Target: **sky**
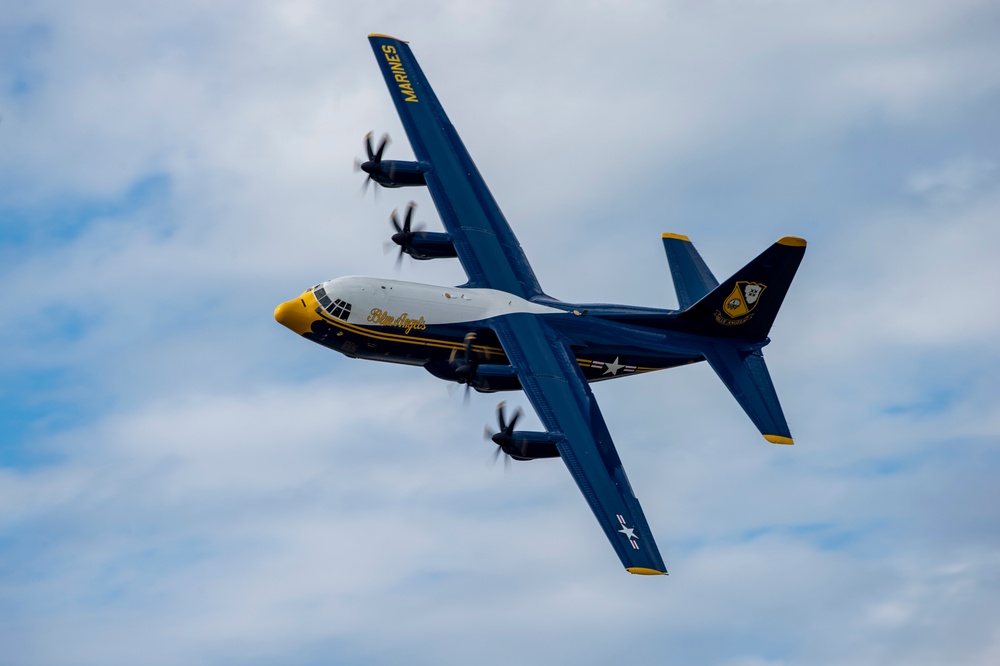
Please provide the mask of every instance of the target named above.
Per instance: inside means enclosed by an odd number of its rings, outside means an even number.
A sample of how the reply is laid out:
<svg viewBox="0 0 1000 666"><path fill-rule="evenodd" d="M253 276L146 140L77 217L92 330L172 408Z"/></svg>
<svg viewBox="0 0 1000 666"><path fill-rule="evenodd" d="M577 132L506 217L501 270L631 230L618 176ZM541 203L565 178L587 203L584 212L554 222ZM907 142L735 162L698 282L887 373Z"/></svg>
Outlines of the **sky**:
<svg viewBox="0 0 1000 666"><path fill-rule="evenodd" d="M1000 254L1000 5L983 0L550 2L52 2L0 2L0 510L0 666L218 665L608 663L738 666L1000 664L1000 367L997 283ZM783 235L802 236L810 244L764 353L797 444L767 445L705 363L596 385L595 392L671 576L628 576L558 459L490 467L492 445L481 439L499 400L531 410L522 394L463 396L417 368L352 360L296 337L273 320L273 308L321 280L367 274L454 286L465 279L456 261L402 262L383 252L392 210L416 201L418 221L441 227L425 191L361 192L362 176L351 169L368 131L391 134L390 159L412 156L366 38L372 31L407 39L550 295L566 300L677 307L659 234L685 233L721 279Z"/></svg>

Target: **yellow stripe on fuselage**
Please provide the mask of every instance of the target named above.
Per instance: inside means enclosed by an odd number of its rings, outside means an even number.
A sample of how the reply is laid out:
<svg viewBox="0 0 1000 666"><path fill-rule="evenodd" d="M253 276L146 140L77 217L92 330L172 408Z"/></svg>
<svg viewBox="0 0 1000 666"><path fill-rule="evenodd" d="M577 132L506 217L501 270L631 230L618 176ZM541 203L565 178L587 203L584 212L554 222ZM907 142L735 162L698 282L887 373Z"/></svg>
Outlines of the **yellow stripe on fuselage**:
<svg viewBox="0 0 1000 666"><path fill-rule="evenodd" d="M464 350L464 342L438 338L431 338L415 336L408 334L397 334L377 331L367 327L349 323L329 315L320 308L318 315L322 320L336 327L364 337L385 341L440 348ZM472 349L477 352L488 355L504 355L502 348L473 344Z"/></svg>

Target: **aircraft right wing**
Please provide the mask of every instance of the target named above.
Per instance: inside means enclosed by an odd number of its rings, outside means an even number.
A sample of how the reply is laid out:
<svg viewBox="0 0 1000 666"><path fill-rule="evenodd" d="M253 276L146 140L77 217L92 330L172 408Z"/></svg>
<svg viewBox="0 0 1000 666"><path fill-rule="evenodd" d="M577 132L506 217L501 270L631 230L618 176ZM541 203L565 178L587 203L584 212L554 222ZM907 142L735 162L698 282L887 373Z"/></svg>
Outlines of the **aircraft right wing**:
<svg viewBox="0 0 1000 666"><path fill-rule="evenodd" d="M515 314L491 320L490 325L496 333L507 356L514 368L525 393L547 430L554 438L561 457L626 569L635 574L667 574L666 569L638 500L634 494L597 403L570 348L563 337L545 325L539 315Z"/></svg>

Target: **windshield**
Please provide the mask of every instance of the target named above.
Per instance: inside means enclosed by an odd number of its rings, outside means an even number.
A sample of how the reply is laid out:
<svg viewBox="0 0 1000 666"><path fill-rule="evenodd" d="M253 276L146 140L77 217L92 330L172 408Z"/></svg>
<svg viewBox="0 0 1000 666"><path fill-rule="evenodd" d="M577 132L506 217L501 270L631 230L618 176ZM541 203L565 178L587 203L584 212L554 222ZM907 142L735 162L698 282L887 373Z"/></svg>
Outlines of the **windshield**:
<svg viewBox="0 0 1000 666"><path fill-rule="evenodd" d="M348 319L351 311L351 305L340 299L331 300L329 296L322 285L319 285L314 288L313 292L318 301L323 309L332 316L345 321Z"/></svg>

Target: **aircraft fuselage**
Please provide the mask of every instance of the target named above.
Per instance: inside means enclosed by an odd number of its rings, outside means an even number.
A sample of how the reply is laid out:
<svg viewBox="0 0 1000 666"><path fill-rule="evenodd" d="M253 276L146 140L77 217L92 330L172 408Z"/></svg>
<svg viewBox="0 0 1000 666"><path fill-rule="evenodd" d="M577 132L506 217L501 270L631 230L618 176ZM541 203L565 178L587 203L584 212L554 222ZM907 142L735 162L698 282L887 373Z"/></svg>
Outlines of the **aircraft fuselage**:
<svg viewBox="0 0 1000 666"><path fill-rule="evenodd" d="M567 336L584 377L590 383L704 360L694 345L685 344L685 336L617 322L602 317L602 313L621 313L623 306L575 305L554 301L543 303L528 301L500 290L438 286L369 277L342 277L316 285L297 298L277 306L274 314L278 322L306 338L350 357L421 366L440 379L462 382L461 374L456 372L469 350L478 368L477 379L469 385L481 392L520 389L516 375L503 369L511 366L494 332L486 325L491 318L519 314L542 315L550 326ZM670 311L624 307L633 316L640 312L658 316Z"/></svg>

